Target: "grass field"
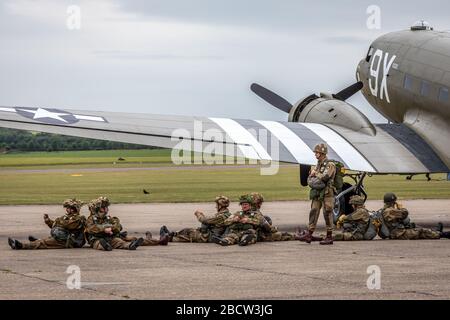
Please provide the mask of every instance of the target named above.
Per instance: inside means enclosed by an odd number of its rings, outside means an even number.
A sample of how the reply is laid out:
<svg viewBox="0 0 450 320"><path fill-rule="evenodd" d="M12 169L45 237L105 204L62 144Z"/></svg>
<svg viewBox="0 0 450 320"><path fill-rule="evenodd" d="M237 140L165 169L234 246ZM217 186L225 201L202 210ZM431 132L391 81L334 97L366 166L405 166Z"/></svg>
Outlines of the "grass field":
<svg viewBox="0 0 450 320"><path fill-rule="evenodd" d="M140 150L122 151L91 151L14 154L0 155L0 204L46 204L61 203L64 198L76 197L86 201L104 194L116 203L163 202L184 202L211 201L217 194L225 194L236 200L239 194L254 191L262 192L268 201L275 200L307 200L309 190L299 185L299 171L297 166L283 166L276 176L262 176L259 169L250 167L228 168L217 168L213 167L191 168L175 167L171 165L170 150ZM400 198L406 199L429 198L450 198L450 182L445 181L445 175L432 175L433 181L428 182L424 176L414 177L412 181L407 181L404 176L387 175L366 178L366 188L369 193L369 199L380 199L385 192L390 191L396 192ZM119 167L151 167L160 166L156 170L122 171L105 172L100 168L112 168L118 166L117 161L118 156L126 159ZM47 171L56 167L66 169L59 172ZM30 168L43 170L39 172L21 171ZM144 195L143 189L150 191L150 195ZM93 167L99 171L85 170Z"/></svg>

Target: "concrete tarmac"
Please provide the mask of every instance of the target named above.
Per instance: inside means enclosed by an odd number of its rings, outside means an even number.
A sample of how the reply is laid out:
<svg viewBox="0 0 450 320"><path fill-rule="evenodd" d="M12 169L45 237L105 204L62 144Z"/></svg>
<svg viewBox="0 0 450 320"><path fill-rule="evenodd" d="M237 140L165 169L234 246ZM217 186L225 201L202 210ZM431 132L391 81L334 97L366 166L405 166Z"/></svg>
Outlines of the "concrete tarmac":
<svg viewBox="0 0 450 320"><path fill-rule="evenodd" d="M30 234L39 237L47 237L50 229L43 223L42 214L47 213L53 218L63 213L60 206L0 206L0 299L450 299L450 239L405 241L381 240L354 242L337 242L332 246L320 246L317 242L310 245L298 241L261 243L246 247L233 246L223 247L213 244L171 243L167 246L141 247L135 251L117 250L110 252L97 251L87 247L82 249L21 251L11 250L7 243L8 236L24 240ZM214 206L210 203L150 204L112 205L110 213L120 217L125 229L132 235L141 235L148 229L157 237L161 225L165 224L172 230L198 226L193 213L197 209L202 209L206 213L214 213ZM309 203L301 201L265 202L263 212L270 215L280 230L292 231L298 226L305 228L308 219ZM422 226L433 226L439 221L443 222L446 229L450 228L450 200L410 200L402 203L410 209L411 219ZM68 289L67 282L73 279L73 271L80 269L81 289ZM380 272L380 289L369 289L367 282L376 276L370 273L377 268ZM369 201L367 207L372 210L381 206L381 201ZM319 228L323 230L324 226L322 216L319 220ZM238 209L238 204L232 203L232 209ZM87 214L86 207L82 213Z"/></svg>

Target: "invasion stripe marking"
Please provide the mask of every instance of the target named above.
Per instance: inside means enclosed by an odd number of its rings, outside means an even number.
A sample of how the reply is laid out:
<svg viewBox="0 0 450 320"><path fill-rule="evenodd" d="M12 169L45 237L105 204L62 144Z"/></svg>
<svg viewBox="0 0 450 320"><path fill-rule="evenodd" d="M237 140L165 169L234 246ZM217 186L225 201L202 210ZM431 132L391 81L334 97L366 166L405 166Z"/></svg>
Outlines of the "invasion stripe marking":
<svg viewBox="0 0 450 320"><path fill-rule="evenodd" d="M268 160L272 160L272 159L265 149L262 146L253 135L237 122L231 119L221 118L208 118L223 129L233 141L239 144L246 144L251 146L243 146L239 145L240 150L241 150L245 157L252 159Z"/></svg>
<svg viewBox="0 0 450 320"><path fill-rule="evenodd" d="M17 111L13 108L8 108L0 107L0 111L9 112L17 113L15 112Z"/></svg>
<svg viewBox="0 0 450 320"><path fill-rule="evenodd" d="M410 152L431 172L437 172L439 173L444 172L444 173L449 171L449 169L428 143L427 143L417 134L414 131L403 124L381 124L376 125L395 139L405 147Z"/></svg>
<svg viewBox="0 0 450 320"><path fill-rule="evenodd" d="M333 130L324 125L320 124L310 123L301 123L301 124L314 132L326 143L338 153L338 154L348 166L348 169L367 172L377 172L368 161L361 155L357 149L337 133Z"/></svg>
<svg viewBox="0 0 450 320"><path fill-rule="evenodd" d="M296 134L286 127L279 122L271 121L264 121L254 120L263 126L273 134L287 149L297 161L301 164L305 164L314 165L317 161L312 150L308 147L304 141L299 138Z"/></svg>
<svg viewBox="0 0 450 320"><path fill-rule="evenodd" d="M299 125L299 123L293 123L287 122L289 123L281 123L293 132L298 136L307 144L312 151L314 148L322 139L315 133L311 130L303 126ZM336 160L344 164L344 167L348 168L348 166L345 162L337 153L331 146L328 146L328 158L331 159Z"/></svg>

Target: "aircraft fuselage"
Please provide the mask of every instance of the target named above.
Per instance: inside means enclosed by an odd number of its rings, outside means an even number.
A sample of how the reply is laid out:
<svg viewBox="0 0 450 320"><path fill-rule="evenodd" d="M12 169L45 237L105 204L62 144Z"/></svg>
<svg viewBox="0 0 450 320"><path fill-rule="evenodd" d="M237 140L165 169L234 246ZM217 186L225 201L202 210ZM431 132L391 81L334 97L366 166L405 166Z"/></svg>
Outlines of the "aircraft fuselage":
<svg viewBox="0 0 450 320"><path fill-rule="evenodd" d="M407 30L387 34L380 37L371 44L366 57L358 65L356 75L357 79L363 82L364 86L362 92L369 103L389 120L393 122L406 124L428 142L448 166L450 165L450 149L448 145L450 138L450 33L427 30L414 31Z"/></svg>

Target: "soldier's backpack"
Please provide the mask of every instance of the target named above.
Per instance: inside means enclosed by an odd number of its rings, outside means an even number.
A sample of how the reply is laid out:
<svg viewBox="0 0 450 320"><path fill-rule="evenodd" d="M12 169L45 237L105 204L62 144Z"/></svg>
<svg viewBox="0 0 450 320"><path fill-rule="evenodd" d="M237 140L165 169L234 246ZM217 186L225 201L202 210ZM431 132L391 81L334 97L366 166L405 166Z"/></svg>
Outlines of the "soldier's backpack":
<svg viewBox="0 0 450 320"><path fill-rule="evenodd" d="M61 242L65 242L67 248L71 247L80 248L84 246L85 242L85 240L83 232L79 232L76 234L72 234L67 230L61 227L53 227L50 233L52 237L56 240Z"/></svg>
<svg viewBox="0 0 450 320"><path fill-rule="evenodd" d="M333 185L336 190L338 193L342 190L344 182L344 177L345 171L344 164L339 161L330 159L329 162L333 162L335 164L336 170L334 181Z"/></svg>
<svg viewBox="0 0 450 320"><path fill-rule="evenodd" d="M375 238L377 234L378 229L377 227L378 225L376 219L375 219L371 216L369 220L368 226L366 231L364 234L364 240L371 240Z"/></svg>
<svg viewBox="0 0 450 320"><path fill-rule="evenodd" d="M383 239L389 238L390 236L390 231L385 222L383 216L383 209L381 209L377 211L371 213L371 220L372 218L375 225L376 223L377 227L377 231L379 236Z"/></svg>

